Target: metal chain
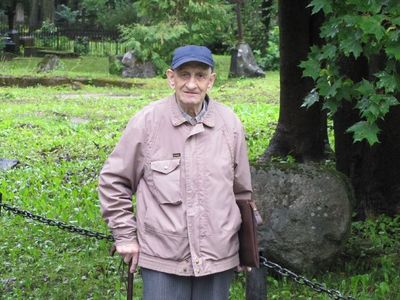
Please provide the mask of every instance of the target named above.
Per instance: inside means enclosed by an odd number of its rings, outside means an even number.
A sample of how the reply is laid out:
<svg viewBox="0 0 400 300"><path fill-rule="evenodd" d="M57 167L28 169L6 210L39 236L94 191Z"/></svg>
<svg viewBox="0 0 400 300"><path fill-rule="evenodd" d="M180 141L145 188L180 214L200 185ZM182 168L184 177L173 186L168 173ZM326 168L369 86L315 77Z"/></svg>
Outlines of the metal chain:
<svg viewBox="0 0 400 300"><path fill-rule="evenodd" d="M76 226L53 220L34 214L28 211L22 210L18 208L5 204L1 203L1 193L0 196L0 210L2 206L6 211L9 211L17 215L19 215L25 218L35 220L42 223L46 224L50 226L55 226L63 230L70 232L79 234L84 236L91 237L101 240L106 239L104 240L114 241L114 238L110 235L108 235L84 229Z"/></svg>
<svg viewBox="0 0 400 300"><path fill-rule="evenodd" d="M316 282L311 281L305 277L297 274L275 263L270 261L266 258L260 255L260 260L263 266L273 270L282 276L287 277L293 280L298 283L309 287L315 291L319 293L325 293L329 295L333 299L356 300L356 299L350 296L344 296L340 291L326 288L323 284Z"/></svg>
<svg viewBox="0 0 400 300"><path fill-rule="evenodd" d="M92 231L58 221L52 220L12 206L5 204L1 202L2 195L0 192L0 212L2 207L6 210L11 212L17 215L40 222L46 224L50 226L55 226L63 230L70 232L79 234L84 236L91 237L101 240L106 239L104 240L114 241L114 238L110 235L105 234ZM325 287L321 284L317 282L313 282L303 276L297 274L275 263L270 261L266 258L260 255L260 260L263 266L272 269L282 276L288 277L298 283L309 287L315 291L321 293L326 293L333 299L357 300L351 296L345 297L339 290L329 289Z"/></svg>

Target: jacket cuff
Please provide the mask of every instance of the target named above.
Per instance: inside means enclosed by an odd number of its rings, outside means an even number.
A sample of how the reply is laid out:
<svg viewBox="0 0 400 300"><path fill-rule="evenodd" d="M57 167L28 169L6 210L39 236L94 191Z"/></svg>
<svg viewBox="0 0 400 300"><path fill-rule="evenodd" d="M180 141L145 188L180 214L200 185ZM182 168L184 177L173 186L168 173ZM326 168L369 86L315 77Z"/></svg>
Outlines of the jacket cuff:
<svg viewBox="0 0 400 300"><path fill-rule="evenodd" d="M130 230L124 229L119 229L121 228L112 230L112 234L114 238L115 241L114 242L115 245L122 245L127 244L138 243L137 239L137 235L136 230L128 229Z"/></svg>
<svg viewBox="0 0 400 300"><path fill-rule="evenodd" d="M243 192L241 193L236 193L235 195L235 199L238 200L251 200L252 198L252 193L250 192Z"/></svg>

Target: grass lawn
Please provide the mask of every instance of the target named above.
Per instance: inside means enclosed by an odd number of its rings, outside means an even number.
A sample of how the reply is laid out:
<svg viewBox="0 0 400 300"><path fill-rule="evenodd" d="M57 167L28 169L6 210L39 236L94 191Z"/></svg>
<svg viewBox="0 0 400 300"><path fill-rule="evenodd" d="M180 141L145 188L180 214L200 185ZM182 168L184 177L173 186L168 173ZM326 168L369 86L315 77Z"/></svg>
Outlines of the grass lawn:
<svg viewBox="0 0 400 300"><path fill-rule="evenodd" d="M18 159L20 163L17 168L0 172L0 190L3 194L3 202L37 214L100 232L109 233L100 216L96 187L99 172L105 160L118 140L122 130L132 115L146 104L172 93L162 77L150 79L127 79L144 85L139 88L126 89L83 86L78 89L71 86L19 88L13 87L0 87L0 158ZM125 276L118 257L111 257L107 254L112 243L83 237L2 212L0 219L0 299L125 299L125 281L120 278L121 271ZM329 288L337 288L360 299L400 299L400 277L396 267L399 263L400 218L393 219L381 217L375 220L353 224L354 233L342 255L330 271L314 277L319 281L325 282ZM250 160L254 160L263 153L273 133L278 118L279 102L279 72L268 72L264 79L228 79L229 57L217 56L217 72L219 76L210 96L233 108L242 121L246 130ZM87 57L81 59L63 59L63 68L50 74L52 76L118 78L107 74L108 64L107 58ZM276 277L268 276L268 299L330 299L305 287ZM21 58L10 62L0 62L0 75L35 75L36 59ZM244 299L244 275L238 274L231 291L231 299ZM136 275L137 295L140 295L141 279Z"/></svg>

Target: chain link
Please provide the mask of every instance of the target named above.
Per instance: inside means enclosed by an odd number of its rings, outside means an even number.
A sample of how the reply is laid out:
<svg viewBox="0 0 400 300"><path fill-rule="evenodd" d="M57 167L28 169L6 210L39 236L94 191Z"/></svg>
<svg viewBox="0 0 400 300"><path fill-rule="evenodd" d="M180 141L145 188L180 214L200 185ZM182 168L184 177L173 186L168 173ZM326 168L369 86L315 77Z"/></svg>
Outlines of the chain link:
<svg viewBox="0 0 400 300"><path fill-rule="evenodd" d="M282 276L287 277L302 285L308 286L315 291L319 293L325 293L329 295L333 299L356 300L356 299L350 296L344 296L340 291L326 288L323 284L316 282L311 281L305 277L297 274L275 263L270 261L266 258L260 255L260 260L263 266L273 270Z"/></svg>
<svg viewBox="0 0 400 300"><path fill-rule="evenodd" d="M12 206L4 204L1 201L2 196L0 192L0 211L1 213L1 208L28 219L32 219L50 226L55 226L63 230L89 237L95 238L99 240L103 240L114 241L113 236L88 230L58 221L52 220ZM327 293L332 299L357 300L351 296L345 297L339 290L329 289L320 283L311 281L305 277L297 274L273 262L262 256L260 256L260 260L263 266L272 269L282 276L287 277L302 285L308 286L315 291L321 293Z"/></svg>
<svg viewBox="0 0 400 300"><path fill-rule="evenodd" d="M25 218L35 220L42 223L46 224L50 226L55 226L63 230L70 232L79 234L87 237L91 237L95 238L99 240L105 240L114 241L113 236L84 229L76 226L53 220L34 214L28 211L22 210L18 208L5 204L1 203L1 197L0 200L0 210L2 206L6 211L9 211L17 215L19 215Z"/></svg>

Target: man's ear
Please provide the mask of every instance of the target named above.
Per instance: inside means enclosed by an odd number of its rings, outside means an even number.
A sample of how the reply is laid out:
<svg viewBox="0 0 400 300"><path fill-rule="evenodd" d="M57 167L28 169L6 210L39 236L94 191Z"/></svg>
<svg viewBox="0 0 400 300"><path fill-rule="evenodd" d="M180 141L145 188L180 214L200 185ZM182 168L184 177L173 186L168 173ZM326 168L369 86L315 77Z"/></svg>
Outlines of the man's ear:
<svg viewBox="0 0 400 300"><path fill-rule="evenodd" d="M209 83L207 88L209 91L212 87L215 81L216 77L216 73L212 73L210 76L210 77Z"/></svg>
<svg viewBox="0 0 400 300"><path fill-rule="evenodd" d="M174 89L175 87L175 73L172 69L168 69L166 72L166 74L169 86Z"/></svg>

